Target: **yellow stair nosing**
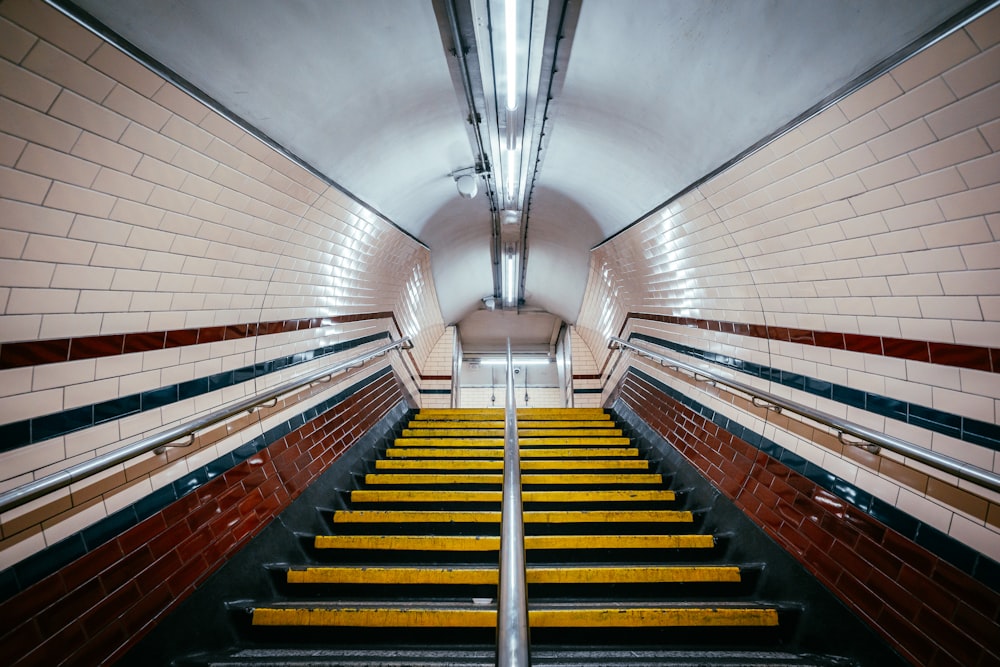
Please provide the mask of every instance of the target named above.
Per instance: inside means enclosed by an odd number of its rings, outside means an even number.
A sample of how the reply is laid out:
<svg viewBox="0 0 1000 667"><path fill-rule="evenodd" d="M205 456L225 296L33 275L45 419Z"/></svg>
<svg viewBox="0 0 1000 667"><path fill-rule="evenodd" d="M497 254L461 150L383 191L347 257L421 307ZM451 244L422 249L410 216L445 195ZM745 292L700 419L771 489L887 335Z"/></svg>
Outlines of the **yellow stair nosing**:
<svg viewBox="0 0 1000 667"><path fill-rule="evenodd" d="M571 458L580 457L587 458L610 457L637 457L639 453L637 448L631 447L594 447L590 448L520 448L520 457L525 458ZM503 448L464 449L460 448L430 448L410 447L394 448L388 448L385 455L389 458L490 458L503 459Z"/></svg>
<svg viewBox="0 0 1000 667"><path fill-rule="evenodd" d="M693 523L693 516L690 511L674 510L552 510L548 511L525 511L522 515L525 523ZM397 510L336 510L334 514L333 523L500 523L501 511Z"/></svg>
<svg viewBox="0 0 1000 667"><path fill-rule="evenodd" d="M494 585L498 583L499 569L494 565L448 566L343 565L297 568L289 568L286 572L286 582L293 584L404 584ZM651 566L647 565L587 566L551 566L529 565L526 569L526 584L690 583L737 583L741 581L740 568L736 566Z"/></svg>
<svg viewBox="0 0 1000 667"><path fill-rule="evenodd" d="M644 459L597 459L575 460L560 459L556 460L533 459L521 461L521 470L649 470L649 462ZM501 460L468 459L470 460L454 459L426 460L417 459L380 459L374 462L376 470L502 470L503 465Z"/></svg>
<svg viewBox="0 0 1000 667"><path fill-rule="evenodd" d="M525 535L525 549L535 550L640 549L707 549L716 545L713 535L697 534L639 534L632 535ZM317 535L314 539L314 546L318 549L463 551L499 551L499 537L482 535L443 536L439 535Z"/></svg>
<svg viewBox="0 0 1000 667"><path fill-rule="evenodd" d="M655 473L553 473L549 474L531 473L525 475L522 470L521 481L522 485L612 485L635 484L648 485L663 484L662 475ZM477 484L501 485L504 477L500 472L491 474L485 473L428 473L420 474L398 473L373 473L365 475L365 484L374 486L385 485L432 485Z"/></svg>
<svg viewBox="0 0 1000 667"><path fill-rule="evenodd" d="M556 608L528 608L529 628L609 627L633 628L638 627L774 627L778 625L778 614L776 609L765 607L624 607L615 606L604 608L584 608L578 607Z"/></svg>
<svg viewBox="0 0 1000 667"><path fill-rule="evenodd" d="M397 447L449 447L453 448L472 447L503 447L504 439L502 435L491 437L484 434L451 438L439 436L419 436L405 435L394 439L393 444ZM520 447L526 447L548 445L556 445L582 447L605 446L626 446L631 444L630 439L625 437L608 436L578 437L552 437L542 436L518 437Z"/></svg>
<svg viewBox="0 0 1000 667"><path fill-rule="evenodd" d="M351 502L366 503L401 503L412 502L416 503L437 502L499 503L502 499L502 490L468 490L360 489L351 491ZM522 499L524 503L539 502L627 502L672 501L676 498L671 490L642 489L638 490L535 491L522 490Z"/></svg>
<svg viewBox="0 0 1000 667"><path fill-rule="evenodd" d="M314 546L318 549L396 550L461 551L499 551L499 537L478 535L472 536L406 535L319 535L314 538Z"/></svg>
<svg viewBox="0 0 1000 667"><path fill-rule="evenodd" d="M252 624L256 626L337 627L408 627L413 628L472 627L491 628L496 626L496 605L436 607L358 605L330 607L315 603L307 607L257 607L252 612ZM611 606L607 607L528 607L528 625L532 628L629 627L776 627L779 621L777 609L765 607L632 607Z"/></svg>

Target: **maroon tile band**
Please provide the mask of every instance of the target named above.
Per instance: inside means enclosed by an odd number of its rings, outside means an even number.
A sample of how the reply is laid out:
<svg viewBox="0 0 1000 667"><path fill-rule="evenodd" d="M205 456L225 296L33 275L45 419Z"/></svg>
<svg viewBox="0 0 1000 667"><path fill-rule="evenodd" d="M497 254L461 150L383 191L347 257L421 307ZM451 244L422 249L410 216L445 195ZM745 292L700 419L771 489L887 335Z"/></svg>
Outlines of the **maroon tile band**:
<svg viewBox="0 0 1000 667"><path fill-rule="evenodd" d="M801 329L644 313L629 312L619 332L620 337L631 319L661 322L675 325L746 336L849 351L991 372L1000 373L1000 349L975 346L833 332L819 331Z"/></svg>
<svg viewBox="0 0 1000 667"><path fill-rule="evenodd" d="M0 347L0 370L77 360L97 358L200 344L312 329L338 324L385 318L392 319L399 332L399 328L392 311L386 311L319 318L307 318L255 323L247 323L191 329L96 336L4 343Z"/></svg>

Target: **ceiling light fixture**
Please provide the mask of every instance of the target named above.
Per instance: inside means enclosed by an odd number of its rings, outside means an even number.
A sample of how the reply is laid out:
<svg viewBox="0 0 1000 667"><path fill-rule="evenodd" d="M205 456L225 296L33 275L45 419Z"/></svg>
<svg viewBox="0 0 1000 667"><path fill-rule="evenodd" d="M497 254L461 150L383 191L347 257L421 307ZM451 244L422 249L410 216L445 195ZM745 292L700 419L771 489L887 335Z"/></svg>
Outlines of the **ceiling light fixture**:
<svg viewBox="0 0 1000 667"><path fill-rule="evenodd" d="M477 168L474 166L456 170L449 174L454 180L460 196L466 199L472 199L477 195L479 187L479 174Z"/></svg>
<svg viewBox="0 0 1000 667"><path fill-rule="evenodd" d="M534 161L532 151L538 151L538 142L535 136L546 97L540 91L548 21L551 13L548 3L537 3L527 0L470 0L475 23L477 50L487 112L484 117L489 134L491 177L497 200L493 251L495 289L502 309L515 308L522 302L521 277L524 272L525 226L527 222L527 200Z"/></svg>
<svg viewBox="0 0 1000 667"><path fill-rule="evenodd" d="M523 357L512 359L512 363L517 366L538 365L547 365L553 362L551 359L543 357ZM506 357L483 357L478 360L480 364L489 366L496 365L506 365Z"/></svg>
<svg viewBox="0 0 1000 667"><path fill-rule="evenodd" d="M456 184L460 196L466 199L472 199L477 195L479 185L477 176L469 174L454 177Z"/></svg>
<svg viewBox="0 0 1000 667"><path fill-rule="evenodd" d="M505 0L505 34L506 76L506 108L511 111L517 109L517 87L516 83L517 61L517 0Z"/></svg>
<svg viewBox="0 0 1000 667"><path fill-rule="evenodd" d="M518 257L516 245L510 244L505 251L504 256L502 286L502 296L505 307L510 307L515 305L517 298L516 267Z"/></svg>

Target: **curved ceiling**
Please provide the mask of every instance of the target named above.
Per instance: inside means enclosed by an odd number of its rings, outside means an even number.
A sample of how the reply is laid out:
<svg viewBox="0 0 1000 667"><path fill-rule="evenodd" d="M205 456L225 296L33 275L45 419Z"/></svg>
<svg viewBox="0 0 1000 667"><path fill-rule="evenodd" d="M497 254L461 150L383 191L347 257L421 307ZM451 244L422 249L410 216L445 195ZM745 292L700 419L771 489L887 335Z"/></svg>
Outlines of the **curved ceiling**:
<svg viewBox="0 0 1000 667"><path fill-rule="evenodd" d="M561 22L548 28L545 51L550 55L538 99L549 100L535 173L528 178L530 204L522 221L525 238L524 303L571 323L576 319L586 282L590 248L643 216L954 15L967 0L848 0L805 2L798 0L631 0L518 0ZM488 195L462 200L450 174L481 161L468 120L470 110L450 37L448 14L466 15L494 0L79 0L75 3L140 51L203 91L229 111L430 247L436 286L445 323L456 323L482 307L481 299L496 290L492 251L494 220ZM475 30L459 23L456 31L467 38Z"/></svg>

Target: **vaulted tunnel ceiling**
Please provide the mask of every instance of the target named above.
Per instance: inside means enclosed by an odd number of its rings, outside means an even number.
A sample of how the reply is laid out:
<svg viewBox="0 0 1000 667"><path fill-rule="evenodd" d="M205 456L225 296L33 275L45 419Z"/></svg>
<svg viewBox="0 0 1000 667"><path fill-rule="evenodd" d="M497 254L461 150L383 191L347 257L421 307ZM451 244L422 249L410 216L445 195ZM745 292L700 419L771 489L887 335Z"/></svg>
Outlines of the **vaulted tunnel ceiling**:
<svg viewBox="0 0 1000 667"><path fill-rule="evenodd" d="M590 248L633 222L930 31L970 3L965 0L629 0L535 0L535 14L560 22L549 26L540 100L551 93L536 171L529 175L530 206L525 217L527 254L523 296L526 306L574 323L584 294ZM457 323L482 307L481 299L496 291L491 249L494 222L489 199L483 191L474 199L460 198L451 174L479 161L448 24L449 5L463 39L475 33L465 17L497 0L79 0L76 4L125 40L430 247L436 285L445 324ZM477 320L464 344L476 346L475 331L497 333ZM516 317L496 320L517 339Z"/></svg>

